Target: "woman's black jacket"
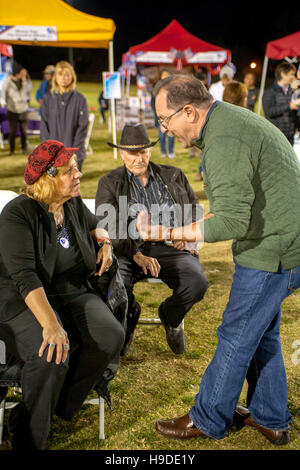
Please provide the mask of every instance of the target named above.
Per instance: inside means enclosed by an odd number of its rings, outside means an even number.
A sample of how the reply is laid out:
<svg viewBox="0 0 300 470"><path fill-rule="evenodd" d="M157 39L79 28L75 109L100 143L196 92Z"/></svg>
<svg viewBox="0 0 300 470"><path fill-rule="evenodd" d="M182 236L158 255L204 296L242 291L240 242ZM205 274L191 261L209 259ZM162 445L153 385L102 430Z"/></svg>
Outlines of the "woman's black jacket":
<svg viewBox="0 0 300 470"><path fill-rule="evenodd" d="M36 201L25 195L20 195L6 205L0 216L0 321L5 321L16 316L27 308L24 299L33 290L42 287L47 288L52 282L56 259L56 227L53 214L48 211L48 205ZM92 275L96 270L95 242L89 232L97 227L97 217L89 211L80 197L70 199L64 204L65 216L69 219L86 266L88 275L93 282L93 287L110 306L119 309L121 301L123 318L118 309L118 318L124 325L124 317L126 313L126 306L124 300L124 289L115 261L114 266L106 275L98 278ZM117 284L118 292L114 291Z"/></svg>

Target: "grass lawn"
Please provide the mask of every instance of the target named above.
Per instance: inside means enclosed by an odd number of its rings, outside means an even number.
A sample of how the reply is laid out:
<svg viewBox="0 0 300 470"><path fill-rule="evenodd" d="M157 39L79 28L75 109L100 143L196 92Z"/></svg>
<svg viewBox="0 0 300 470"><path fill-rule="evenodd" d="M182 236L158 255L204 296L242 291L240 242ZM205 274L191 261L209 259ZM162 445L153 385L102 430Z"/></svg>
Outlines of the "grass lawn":
<svg viewBox="0 0 300 470"><path fill-rule="evenodd" d="M199 382L213 356L217 343L216 330L222 320L222 313L226 305L231 284L233 269L230 241L211 244L205 244L200 251L200 260L210 282L210 287L203 301L194 306L185 319L185 330L187 341L187 352L179 357L174 355L167 346L163 327L156 325L138 325L134 340L127 356L121 359L119 371L112 385L112 400L114 412L106 411L106 440L98 441L98 407L84 405L78 415L69 424L54 416L49 442L49 449L88 450L104 449L135 450L268 450L277 449L259 433L249 428L229 432L228 437L220 441L195 439L184 441L169 440L156 433L154 426L157 419L181 416L193 405ZM291 442L280 450L295 450L300 448L300 393L300 351L295 348L295 341L300 340L300 296L297 292L284 301L283 308L281 336L289 389L289 409L293 416L291 428ZM83 166L82 197L95 197L98 181L102 175L121 165L120 159L114 161L112 149L105 144L112 138L108 135L107 126L99 124L99 115L97 110L91 141L93 154L88 156ZM26 158L20 153L20 142L17 142L18 153L13 157L8 157L8 147L0 151L0 189L18 190L23 182L23 174ZM176 142L174 160L161 159L158 146L153 147L152 160L157 163L170 163L181 168L188 178L201 203L207 208L207 202L203 189L203 183L193 182L199 165L199 158L188 158L187 152ZM142 308L142 316L156 316L159 303L171 293L165 284L138 283L134 289ZM81 83L78 89L86 95L90 106L96 107L99 84ZM148 134L153 141L157 135L157 129L151 129ZM245 401L246 389L244 385L240 401ZM40 142L37 138L30 138L32 146ZM9 448L9 444L4 443L3 448Z"/></svg>

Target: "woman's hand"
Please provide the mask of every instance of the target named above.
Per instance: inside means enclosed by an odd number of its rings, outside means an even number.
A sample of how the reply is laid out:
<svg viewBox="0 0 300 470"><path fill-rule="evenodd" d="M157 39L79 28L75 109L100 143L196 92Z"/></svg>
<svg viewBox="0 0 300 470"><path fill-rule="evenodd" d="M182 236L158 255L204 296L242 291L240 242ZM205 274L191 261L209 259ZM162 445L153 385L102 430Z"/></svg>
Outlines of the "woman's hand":
<svg viewBox="0 0 300 470"><path fill-rule="evenodd" d="M111 266L113 261L112 254L112 246L109 244L104 244L99 250L97 256L96 262L97 264L101 263L101 266L99 271L94 274L100 276L105 272L108 271Z"/></svg>
<svg viewBox="0 0 300 470"><path fill-rule="evenodd" d="M56 350L56 364L66 361L69 350L69 342L68 337L66 332L58 321L45 326L44 325L42 332L43 341L39 350L39 357L42 356L47 346L49 346L48 351L47 358L47 362L51 362L55 348Z"/></svg>
<svg viewBox="0 0 300 470"><path fill-rule="evenodd" d="M25 299L25 303L32 312L37 320L40 324L42 329L42 336L43 340L38 353L40 358L42 356L46 348L49 346L47 357L47 362L51 361L55 348L56 350L56 364L58 364L65 361L67 357L69 349L69 342L67 334L59 322L55 313L47 299L44 289L41 287L30 292Z"/></svg>
<svg viewBox="0 0 300 470"><path fill-rule="evenodd" d="M149 270L151 274L152 277L158 277L160 270L160 266L156 258L155 258L144 256L140 251L133 256L133 259L137 265L141 267L145 275L149 274L148 273L147 270Z"/></svg>

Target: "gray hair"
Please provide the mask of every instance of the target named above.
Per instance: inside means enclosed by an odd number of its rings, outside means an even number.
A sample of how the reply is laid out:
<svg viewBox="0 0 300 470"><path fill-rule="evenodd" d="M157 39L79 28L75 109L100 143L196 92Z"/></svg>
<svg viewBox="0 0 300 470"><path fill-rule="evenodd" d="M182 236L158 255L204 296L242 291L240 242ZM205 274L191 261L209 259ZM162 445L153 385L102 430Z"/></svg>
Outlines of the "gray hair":
<svg viewBox="0 0 300 470"><path fill-rule="evenodd" d="M187 104L192 104L202 109L207 109L213 101L213 98L201 81L193 76L174 74L160 81L154 86L153 93L155 98L163 88L167 91L167 107L174 109L179 108Z"/></svg>

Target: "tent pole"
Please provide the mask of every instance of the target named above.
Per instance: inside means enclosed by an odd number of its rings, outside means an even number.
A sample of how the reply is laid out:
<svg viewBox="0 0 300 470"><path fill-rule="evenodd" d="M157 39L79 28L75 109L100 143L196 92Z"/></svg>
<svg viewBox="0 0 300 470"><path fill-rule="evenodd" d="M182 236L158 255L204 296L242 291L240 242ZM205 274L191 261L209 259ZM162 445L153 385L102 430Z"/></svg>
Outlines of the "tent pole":
<svg viewBox="0 0 300 470"><path fill-rule="evenodd" d="M110 99L111 118L113 143L116 145L117 143L116 124L115 105L115 99ZM113 46L113 42L111 39L109 42L109 72L114 72L114 65ZM113 148L114 154L114 159L117 159L117 148Z"/></svg>
<svg viewBox="0 0 300 470"><path fill-rule="evenodd" d="M69 62L73 67L74 65L74 59L73 48L71 47L68 48L68 54Z"/></svg>
<svg viewBox="0 0 300 470"><path fill-rule="evenodd" d="M262 104L262 98L265 86L267 72L268 62L268 58L269 57L265 56L264 61L262 75L260 88L258 104L257 114L260 115Z"/></svg>

